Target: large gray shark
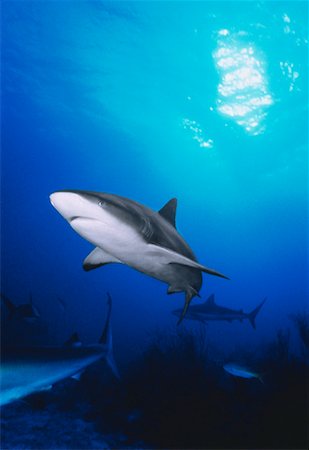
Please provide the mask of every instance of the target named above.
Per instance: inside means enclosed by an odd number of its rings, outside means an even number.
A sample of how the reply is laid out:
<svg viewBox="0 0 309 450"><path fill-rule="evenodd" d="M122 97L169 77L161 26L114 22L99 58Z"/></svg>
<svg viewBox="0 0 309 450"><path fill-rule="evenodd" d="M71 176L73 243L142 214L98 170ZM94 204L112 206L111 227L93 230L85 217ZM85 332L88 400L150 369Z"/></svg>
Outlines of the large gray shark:
<svg viewBox="0 0 309 450"><path fill-rule="evenodd" d="M242 321L248 319L255 330L256 327L255 320L258 313L262 307L266 300L266 298L252 311L249 313L244 313L243 310L236 310L217 305L215 302L215 297L213 293L204 303L196 305L191 305L187 313L186 318L187 319L195 320L204 323L208 321L230 321L237 320ZM172 312L175 316L181 316L181 309L178 309Z"/></svg>
<svg viewBox="0 0 309 450"><path fill-rule="evenodd" d="M51 203L56 209L69 223L74 230L84 238L93 244L95 248L84 261L83 266L85 270L90 270L104 265L108 263L122 263L168 284L168 294L185 291L185 305L178 324L184 316L192 298L198 294L202 284L202 272L225 278L222 274L198 263L190 247L176 230L175 219L177 201L173 198L158 212L129 199L117 195L85 191L59 191L50 195Z"/></svg>
<svg viewBox="0 0 309 450"><path fill-rule="evenodd" d="M105 359L117 377L119 377L118 371L113 357L112 348L111 321L111 299L109 295L107 317L103 332L98 344L85 346L68 345L57 347L26 347L20 346L16 347L3 347L1 354L0 387L0 405L4 405L20 399L32 393L47 390L55 383L66 378L75 376L79 374L87 367L91 364L101 359Z"/></svg>

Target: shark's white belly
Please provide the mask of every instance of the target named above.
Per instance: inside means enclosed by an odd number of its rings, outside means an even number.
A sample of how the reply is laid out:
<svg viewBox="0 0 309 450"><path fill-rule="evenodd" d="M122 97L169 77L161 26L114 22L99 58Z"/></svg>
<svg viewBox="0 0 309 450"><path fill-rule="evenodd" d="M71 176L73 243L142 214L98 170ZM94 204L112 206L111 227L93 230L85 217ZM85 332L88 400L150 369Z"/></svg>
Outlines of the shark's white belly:
<svg viewBox="0 0 309 450"><path fill-rule="evenodd" d="M93 244L123 263L142 272L164 281L169 282L169 277L166 268L166 259L164 255L160 258L160 247L157 247L157 252L154 256L153 246L148 244L143 238L141 234L131 226L124 222L119 220L114 216L107 212L99 219L76 218L71 223L72 228L79 234Z"/></svg>

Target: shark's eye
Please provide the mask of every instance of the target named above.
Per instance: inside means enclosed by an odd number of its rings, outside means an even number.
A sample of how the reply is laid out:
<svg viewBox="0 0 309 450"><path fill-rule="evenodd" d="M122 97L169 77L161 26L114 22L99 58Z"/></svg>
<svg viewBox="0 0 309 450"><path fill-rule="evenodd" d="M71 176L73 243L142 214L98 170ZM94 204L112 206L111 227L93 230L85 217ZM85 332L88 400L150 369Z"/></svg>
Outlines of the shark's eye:
<svg viewBox="0 0 309 450"><path fill-rule="evenodd" d="M98 205L103 208L106 206L106 202L105 202L101 200L98 202Z"/></svg>

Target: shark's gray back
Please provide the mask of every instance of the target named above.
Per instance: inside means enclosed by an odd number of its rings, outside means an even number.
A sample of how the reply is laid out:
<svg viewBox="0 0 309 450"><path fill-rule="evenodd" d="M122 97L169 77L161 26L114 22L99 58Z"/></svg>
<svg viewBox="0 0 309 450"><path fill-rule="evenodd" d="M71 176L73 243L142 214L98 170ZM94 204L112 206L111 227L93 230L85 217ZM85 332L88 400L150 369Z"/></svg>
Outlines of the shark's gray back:
<svg viewBox="0 0 309 450"><path fill-rule="evenodd" d="M137 229L143 237L146 242L173 250L195 261L196 261L196 257L191 249L173 225L168 222L160 213L149 208L133 200L117 195L93 192L89 192L90 195L94 195L103 200L101 201L108 203L110 207L113 207L114 214L119 216Z"/></svg>

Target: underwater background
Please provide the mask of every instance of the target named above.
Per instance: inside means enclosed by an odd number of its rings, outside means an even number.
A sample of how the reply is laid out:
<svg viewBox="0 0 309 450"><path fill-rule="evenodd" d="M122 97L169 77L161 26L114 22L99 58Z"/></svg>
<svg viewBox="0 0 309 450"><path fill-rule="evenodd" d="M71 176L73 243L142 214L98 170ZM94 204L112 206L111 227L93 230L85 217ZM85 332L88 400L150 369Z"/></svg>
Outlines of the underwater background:
<svg viewBox="0 0 309 450"><path fill-rule="evenodd" d="M76 330L84 343L97 342L103 326L107 291L113 298L113 336L115 359L124 373L155 338L168 340L182 333L204 334L215 362L233 355L234 360L258 348L261 356L265 344L284 336L293 355L303 357L303 346L292 318L308 308L308 2L204 1L198 2L4 1L2 6L2 121L1 176L1 291L17 304L28 302L30 293L40 313L39 325L9 324L2 310L2 339L15 343L60 345ZM213 292L219 305L250 312L266 297L255 331L248 322L212 322L205 325L187 321L178 327L172 311L183 306L183 294L166 295L166 285L125 266L112 264L88 273L82 271L82 262L92 249L91 245L75 233L51 206L48 195L61 189L81 189L122 195L158 210L172 197L179 199L176 220L178 230L190 245L200 262L227 275L230 280L203 275L202 299L194 298L192 305L204 301ZM261 448L305 448L307 393L301 371L299 393L303 403L295 408L302 420L289 447L277 446L276 439L260 443ZM189 437L183 448L214 448L233 447L233 438L221 442L218 436L232 436L217 424L218 434L210 441ZM159 430L144 447L180 448L180 442L170 440ZM24 404L21 411L10 410L6 423L25 417ZM28 448L36 431L26 446L11 444L8 437L4 448ZM139 371L139 383L147 387L147 373ZM218 388L211 404L223 404ZM275 376L280 378L285 369L281 365ZM44 445L30 448L53 448L47 440ZM82 448L102 448L94 446L87 441ZM288 399L284 399L280 407L288 409ZM72 443L57 448L76 448ZM246 409L243 403L241 417L245 417ZM261 385L252 395L260 395ZM226 384L229 393L234 387ZM168 414L169 406L161 408Z"/></svg>

